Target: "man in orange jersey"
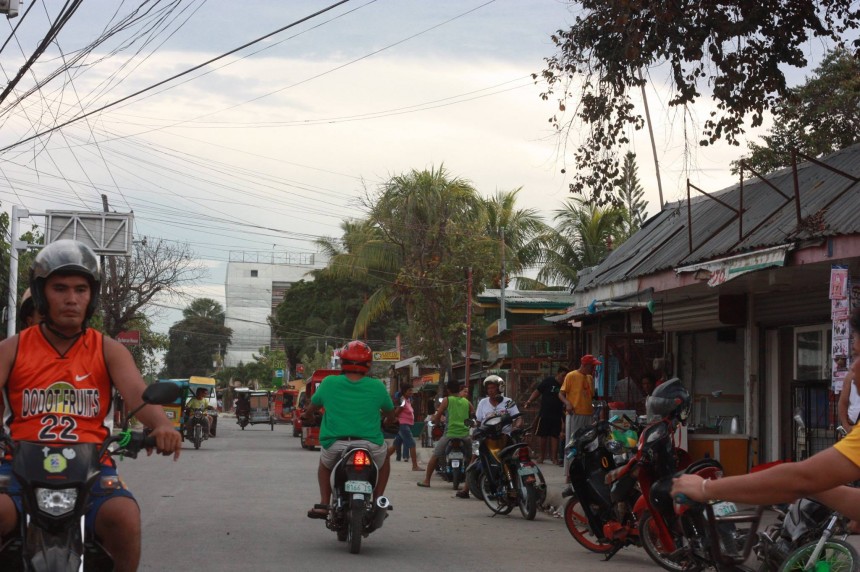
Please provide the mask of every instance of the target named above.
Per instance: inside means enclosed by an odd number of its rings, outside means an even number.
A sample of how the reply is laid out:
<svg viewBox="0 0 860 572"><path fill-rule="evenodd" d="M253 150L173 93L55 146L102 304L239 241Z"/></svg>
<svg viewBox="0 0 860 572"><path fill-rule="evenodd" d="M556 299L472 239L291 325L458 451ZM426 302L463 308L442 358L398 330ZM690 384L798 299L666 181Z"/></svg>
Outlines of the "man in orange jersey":
<svg viewBox="0 0 860 572"><path fill-rule="evenodd" d="M76 241L60 240L45 247L35 258L30 274L30 286L36 309L43 317L42 323L0 342L0 388L8 405L3 424L14 441L102 443L111 431L114 387L130 407L141 405L145 384L128 350L116 341L88 328L87 323L97 308L100 279L98 259L90 248ZM140 559L140 513L136 501L125 487L104 492L98 479L93 489L93 503L86 516L86 529L97 538L112 557L117 571L135 571ZM159 406L145 406L135 415L145 425L151 428L158 452L178 458L182 439ZM14 531L20 510L20 495L0 495L0 537ZM116 467L108 459L102 466L102 475L116 475ZM0 474L11 475L10 464L0 462ZM10 493L20 488L13 476Z"/></svg>

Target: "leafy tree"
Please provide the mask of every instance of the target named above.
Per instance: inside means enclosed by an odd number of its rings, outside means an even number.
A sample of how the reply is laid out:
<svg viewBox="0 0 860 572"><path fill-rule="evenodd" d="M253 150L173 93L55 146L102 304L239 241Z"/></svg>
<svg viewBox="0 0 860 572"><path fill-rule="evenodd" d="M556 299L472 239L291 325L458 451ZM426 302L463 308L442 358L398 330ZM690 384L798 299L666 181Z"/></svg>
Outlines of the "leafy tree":
<svg viewBox="0 0 860 572"><path fill-rule="evenodd" d="M323 352L316 348L312 354L303 354L301 360L304 370L305 377L309 378L312 373L318 369L325 369L329 368L334 350L333 346L332 348L325 348Z"/></svg>
<svg viewBox="0 0 860 572"><path fill-rule="evenodd" d="M793 149L814 157L830 153L854 144L860 139L860 61L842 48L829 52L820 66L814 70L814 75L802 85L791 89L783 100L774 109L775 121L768 135L762 137L764 144L750 143L750 155L743 160L750 167L762 175L791 164ZM740 169L740 161L734 161L731 166L736 174Z"/></svg>
<svg viewBox="0 0 860 572"><path fill-rule="evenodd" d="M0 216L0 261L4 261L0 266L0 296L2 300L0 304L5 307L9 297L9 261L11 253L11 246L6 238L11 233L9 213L2 212ZM16 298L20 304L21 297L29 285L29 271L38 250L26 250L19 253L17 287ZM29 231L25 232L17 238L28 244L36 245L44 243L44 235L34 227ZM0 338L5 337L6 330L4 322L3 332Z"/></svg>
<svg viewBox="0 0 860 572"><path fill-rule="evenodd" d="M611 197L621 175L618 154L628 142L629 127L641 128L645 120L635 109L631 95L645 83L641 71L667 63L674 93L668 105L685 106L695 103L707 87L718 107L703 124L702 146L723 139L735 145L747 119L753 127L760 125L766 111L775 107L788 92L784 71L788 66L801 68L807 65L805 46L812 36L843 46L860 24L860 11L855 0L774 0L767 2L732 0L721 2L690 2L654 0L568 0L579 11L574 24L568 30L560 30L552 37L558 51L546 60L546 69L533 76L547 83L542 98L558 98L559 113L550 120L558 129L566 132L583 122L587 131L584 142L574 151L573 159L577 170L570 188L577 193L592 193L600 203ZM568 100L575 98L573 118L565 117ZM854 49L860 48L860 39L853 39Z"/></svg>
<svg viewBox="0 0 860 572"><path fill-rule="evenodd" d="M407 338L411 350L440 365L450 376L452 359L450 351L462 348L465 329L466 269L471 266L476 287L485 284L494 265L495 247L484 235L483 204L474 188L465 180L451 177L441 168L411 172L393 177L381 185L374 194L366 199L369 223L379 231L377 236L369 236L351 251L334 257L326 271L338 276L374 280L378 285L362 307L354 325L353 336L359 335L399 301L404 305L408 322Z"/></svg>
<svg viewBox="0 0 860 572"><path fill-rule="evenodd" d="M646 218L647 203L644 199L644 191L639 180L635 154L629 151L625 156L622 172L622 176L618 188L618 196L621 207L622 225L623 231L618 238L620 244L640 229Z"/></svg>
<svg viewBox="0 0 860 572"><path fill-rule="evenodd" d="M217 301L206 298L195 299L195 300L183 310L183 320L176 323L169 329L169 348L165 356L165 375L175 378L184 378L193 375L205 375L213 370L213 359L220 348L226 348L232 338L232 330L224 325L224 312L222 307Z"/></svg>
<svg viewBox="0 0 860 572"><path fill-rule="evenodd" d="M157 376L158 368L161 364L161 353L169 349L169 336L155 332L151 330L152 323L150 319L143 315L140 315L128 322L128 329L140 331L140 343L137 345L127 346L131 353L139 370L146 379L151 380Z"/></svg>
<svg viewBox="0 0 860 572"><path fill-rule="evenodd" d="M485 234L498 246L490 247L496 254L494 263L496 272L493 279L493 287L500 288L502 256L504 257L506 276L517 280L517 285L526 284L531 286L533 282L522 274L538 263L542 259L544 247L543 239L550 228L542 220L536 209L516 209L517 196L521 188L510 191L501 191L483 201Z"/></svg>
<svg viewBox="0 0 860 572"><path fill-rule="evenodd" d="M134 244L132 257L108 256L104 271L105 275L100 304L105 333L114 338L120 331L128 329L129 322L137 319L140 314L146 315L153 309L152 302L156 296L167 294L178 295L182 287L195 282L206 274L205 268L196 258L187 244L173 244L163 239L144 239Z"/></svg>
<svg viewBox="0 0 860 572"><path fill-rule="evenodd" d="M546 239L548 244L546 261L538 276L538 280L568 287L575 287L580 270L599 264L618 242L624 231L624 209L613 206L599 206L595 202L578 197L566 201L564 208L556 211L554 219L556 223L555 228Z"/></svg>

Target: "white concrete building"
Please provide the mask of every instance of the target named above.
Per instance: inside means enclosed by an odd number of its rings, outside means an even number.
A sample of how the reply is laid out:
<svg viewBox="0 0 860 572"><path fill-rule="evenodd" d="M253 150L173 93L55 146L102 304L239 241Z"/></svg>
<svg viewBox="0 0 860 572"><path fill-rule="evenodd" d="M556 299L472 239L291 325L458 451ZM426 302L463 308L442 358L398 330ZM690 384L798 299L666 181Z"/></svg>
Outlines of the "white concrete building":
<svg viewBox="0 0 860 572"><path fill-rule="evenodd" d="M303 279L307 281L314 279L307 272L326 266L321 254L302 253L254 252L231 252L226 275L225 292L226 303L225 314L225 326L233 330L232 341L227 350L223 365L230 367L253 361L253 355L259 353L261 347L283 349L283 343L273 338L268 318L283 299L285 291L294 283Z"/></svg>

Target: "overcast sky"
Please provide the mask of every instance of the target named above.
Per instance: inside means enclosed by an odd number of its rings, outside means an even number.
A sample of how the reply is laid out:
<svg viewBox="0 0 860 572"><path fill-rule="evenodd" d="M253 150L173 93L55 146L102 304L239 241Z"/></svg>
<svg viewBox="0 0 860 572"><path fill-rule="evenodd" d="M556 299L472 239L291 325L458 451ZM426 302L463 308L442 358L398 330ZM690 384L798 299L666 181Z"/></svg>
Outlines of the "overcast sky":
<svg viewBox="0 0 860 572"><path fill-rule="evenodd" d="M212 271L196 293L223 301L224 272L231 251L313 253L315 237L338 235L341 220L362 215L356 198L394 174L444 165L451 175L469 179L483 195L522 187L520 206L537 208L548 221L568 196L561 141L547 122L557 104L540 100L541 87L529 78L554 51L549 34L573 22L568 3L556 0L353 0L253 46L62 129L2 151L0 201L7 212L16 203L38 213L46 209L100 211L103 193L117 212L135 211L135 234L189 243ZM87 46L140 2L86 1L0 107L0 146L5 147L86 112L91 112L303 18L333 3L301 0L187 1L156 23L157 13L73 61ZM719 145L689 155L684 153L683 124L676 111L667 109L665 83L656 69L649 96L666 201L686 197L686 178L705 190L716 191L734 183L727 166L745 150ZM8 27L21 26L0 53L1 72L11 79L44 36L64 3L38 2L24 19L28 1ZM646 133L636 133L632 142L651 215L659 209L653 160ZM33 86L61 68L64 60L74 65L38 90ZM175 311L160 318L157 329L165 332L178 315ZM704 119L710 107L704 102L695 113ZM36 216L22 224L43 224Z"/></svg>

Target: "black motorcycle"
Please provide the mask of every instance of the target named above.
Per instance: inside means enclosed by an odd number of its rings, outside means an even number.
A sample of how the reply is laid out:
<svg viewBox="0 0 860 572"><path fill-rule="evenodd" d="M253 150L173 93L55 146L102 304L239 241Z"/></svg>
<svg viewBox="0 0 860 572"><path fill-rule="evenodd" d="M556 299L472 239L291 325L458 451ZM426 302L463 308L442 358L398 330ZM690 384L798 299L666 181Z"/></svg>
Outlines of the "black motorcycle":
<svg viewBox="0 0 860 572"><path fill-rule="evenodd" d="M141 450L155 446L155 441L147 432L129 432L126 420L120 433L109 437L100 445L92 443L77 444L12 441L5 435L1 438L7 454L11 454L12 471L20 484L23 509L17 534L7 539L0 548L0 560L4 571L38 571L65 572L113 570L113 560L97 540L85 532L84 522L92 487L99 478L103 489L121 487L116 476L101 476L100 461L105 454L135 458ZM159 383L148 386L143 394L144 404L130 413L127 419L147 404L166 405L179 398L179 388L173 383ZM0 479L0 492L8 494L10 479Z"/></svg>
<svg viewBox="0 0 860 572"><path fill-rule="evenodd" d="M190 440L194 445L195 449L199 449L202 443L208 436L208 430L203 423L206 421L206 412L201 408L196 408L188 414L191 416L187 425L186 439Z"/></svg>
<svg viewBox="0 0 860 572"><path fill-rule="evenodd" d="M479 465L481 470L480 483L481 494L485 503L494 514L509 514L515 506L519 507L523 517L528 520L534 520L538 508L546 499L546 483L541 471L531 460L528 444L521 440L525 432L521 429L512 429L510 436L505 432L521 414L505 414L486 419L474 432L473 437L478 443L478 458L469 468L474 472Z"/></svg>
<svg viewBox="0 0 860 572"><path fill-rule="evenodd" d="M381 527L388 514L393 508L389 500L381 495L373 502L373 493L378 477L378 468L373 460L369 450L358 445L345 450L335 465L332 472L332 503L330 507L315 504L315 508L325 508L329 510L326 526L337 533L338 540L347 542L351 553L356 554L360 552L362 538Z"/></svg>
<svg viewBox="0 0 860 572"><path fill-rule="evenodd" d="M467 458L467 454L471 455L471 452L466 452L465 441L459 438L450 438L445 448L444 459L440 459L436 466L442 466L445 474L444 477L447 481L452 483L453 489L457 490L464 479L466 468Z"/></svg>

